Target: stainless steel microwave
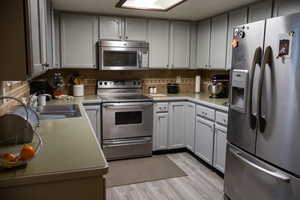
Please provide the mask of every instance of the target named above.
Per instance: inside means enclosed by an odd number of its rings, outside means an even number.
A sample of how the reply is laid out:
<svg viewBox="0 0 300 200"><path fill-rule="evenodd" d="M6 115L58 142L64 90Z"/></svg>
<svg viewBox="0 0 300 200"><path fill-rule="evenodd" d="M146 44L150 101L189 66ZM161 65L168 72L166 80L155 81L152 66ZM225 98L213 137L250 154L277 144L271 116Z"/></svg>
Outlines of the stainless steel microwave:
<svg viewBox="0 0 300 200"><path fill-rule="evenodd" d="M118 41L104 40L100 40L98 44L98 59L99 69L104 70L137 70L148 69L149 65L149 45L147 42L131 41Z"/></svg>

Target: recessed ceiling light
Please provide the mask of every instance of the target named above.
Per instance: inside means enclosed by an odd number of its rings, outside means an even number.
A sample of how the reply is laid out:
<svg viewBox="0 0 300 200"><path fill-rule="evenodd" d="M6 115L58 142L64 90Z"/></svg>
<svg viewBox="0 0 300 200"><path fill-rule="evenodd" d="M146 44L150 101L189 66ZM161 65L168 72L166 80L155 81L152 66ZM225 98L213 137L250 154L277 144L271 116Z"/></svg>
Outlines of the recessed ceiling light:
<svg viewBox="0 0 300 200"><path fill-rule="evenodd" d="M120 2L115 6L119 8L137 9L144 10L163 11L167 11L177 6L187 0L120 0Z"/></svg>

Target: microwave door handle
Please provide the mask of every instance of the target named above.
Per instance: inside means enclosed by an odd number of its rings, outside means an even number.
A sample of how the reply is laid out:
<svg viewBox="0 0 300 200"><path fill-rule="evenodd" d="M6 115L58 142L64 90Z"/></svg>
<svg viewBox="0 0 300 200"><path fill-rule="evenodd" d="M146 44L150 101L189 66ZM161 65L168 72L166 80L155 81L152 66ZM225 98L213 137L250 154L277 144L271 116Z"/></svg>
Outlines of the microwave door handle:
<svg viewBox="0 0 300 200"><path fill-rule="evenodd" d="M261 69L259 81L258 88L258 111L257 109L258 117L258 123L260 132L263 133L265 130L267 123L266 119L265 118L262 113L262 103L263 87L265 75L266 65L268 65L272 70L272 50L270 46L268 46L265 51L263 62Z"/></svg>
<svg viewBox="0 0 300 200"><path fill-rule="evenodd" d="M142 54L141 50L138 50L138 67L141 68L142 68Z"/></svg>
<svg viewBox="0 0 300 200"><path fill-rule="evenodd" d="M277 172L271 171L260 166L252 162L245 158L238 152L236 152L231 149L230 152L233 156L241 161L246 164L258 170L275 178L286 182L290 182L290 177L286 176L286 175L279 172Z"/></svg>
<svg viewBox="0 0 300 200"><path fill-rule="evenodd" d="M256 115L257 114L253 113L252 107L253 97L253 88L255 72L257 67L261 67L261 63L262 49L263 48L260 47L256 48L253 60L250 74L249 99L248 109L249 111L249 121L251 129L254 130L256 129L257 121Z"/></svg>

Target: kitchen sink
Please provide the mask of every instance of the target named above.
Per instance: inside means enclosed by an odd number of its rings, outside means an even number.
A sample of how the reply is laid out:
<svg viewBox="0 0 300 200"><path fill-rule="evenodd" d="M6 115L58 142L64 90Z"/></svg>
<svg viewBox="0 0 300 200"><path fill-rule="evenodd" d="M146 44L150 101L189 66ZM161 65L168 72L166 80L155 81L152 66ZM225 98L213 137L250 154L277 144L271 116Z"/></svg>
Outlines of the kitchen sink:
<svg viewBox="0 0 300 200"><path fill-rule="evenodd" d="M54 119L76 118L82 116L80 110L79 106L76 104L65 104L63 105L48 105L40 107L38 112L41 120Z"/></svg>

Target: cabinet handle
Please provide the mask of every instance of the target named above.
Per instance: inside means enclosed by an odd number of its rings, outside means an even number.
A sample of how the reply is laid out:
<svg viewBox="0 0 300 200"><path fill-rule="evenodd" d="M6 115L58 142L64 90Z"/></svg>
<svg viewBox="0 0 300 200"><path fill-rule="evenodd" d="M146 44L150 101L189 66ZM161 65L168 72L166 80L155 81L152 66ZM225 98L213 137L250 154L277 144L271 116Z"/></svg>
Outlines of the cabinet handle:
<svg viewBox="0 0 300 200"><path fill-rule="evenodd" d="M127 39L125 40L128 40L128 36L124 37Z"/></svg>

